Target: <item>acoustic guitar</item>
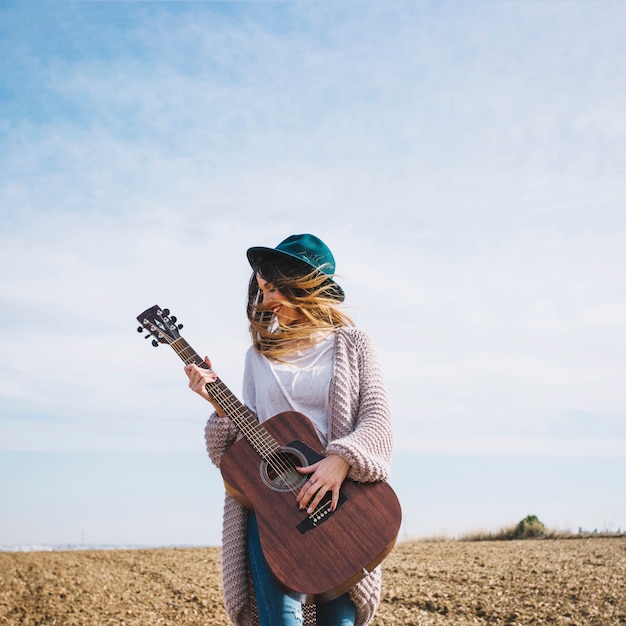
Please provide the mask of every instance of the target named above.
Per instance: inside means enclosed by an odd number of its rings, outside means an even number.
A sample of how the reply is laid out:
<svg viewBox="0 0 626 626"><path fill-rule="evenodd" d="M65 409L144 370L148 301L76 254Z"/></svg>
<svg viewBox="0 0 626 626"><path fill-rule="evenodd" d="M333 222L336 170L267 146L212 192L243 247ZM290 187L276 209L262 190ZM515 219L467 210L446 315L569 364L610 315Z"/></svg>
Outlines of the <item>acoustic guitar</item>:
<svg viewBox="0 0 626 626"><path fill-rule="evenodd" d="M220 469L227 493L256 514L262 549L270 570L278 583L289 595L303 602L323 602L338 597L363 578L386 557L395 544L401 523L401 508L397 497L388 482L360 483L347 479L343 483L337 508L331 512L330 492L311 514L299 509L295 499L308 477L294 468L308 466L323 458L323 447L311 422L300 412L283 412L259 424L256 417L219 379L205 386L208 392L243 435L230 447L221 460ZM155 305L138 316L139 332L149 331L145 338L153 337L153 346L169 344L186 364L193 363L200 367L209 367L178 332L182 327L168 310Z"/></svg>

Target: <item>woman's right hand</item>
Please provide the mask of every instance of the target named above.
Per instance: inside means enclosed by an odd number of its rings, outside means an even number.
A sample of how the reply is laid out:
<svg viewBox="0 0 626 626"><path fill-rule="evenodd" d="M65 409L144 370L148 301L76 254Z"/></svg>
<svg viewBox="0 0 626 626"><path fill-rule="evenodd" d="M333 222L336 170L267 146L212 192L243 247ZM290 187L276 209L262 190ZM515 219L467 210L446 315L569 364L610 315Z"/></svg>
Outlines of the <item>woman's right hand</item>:
<svg viewBox="0 0 626 626"><path fill-rule="evenodd" d="M214 382L219 378L212 369L211 362L208 357L204 357L204 361L208 368L200 367L194 364L189 364L185 366L184 370L189 380L189 388L201 396L212 404L220 416L226 416L222 410L209 394L205 386Z"/></svg>

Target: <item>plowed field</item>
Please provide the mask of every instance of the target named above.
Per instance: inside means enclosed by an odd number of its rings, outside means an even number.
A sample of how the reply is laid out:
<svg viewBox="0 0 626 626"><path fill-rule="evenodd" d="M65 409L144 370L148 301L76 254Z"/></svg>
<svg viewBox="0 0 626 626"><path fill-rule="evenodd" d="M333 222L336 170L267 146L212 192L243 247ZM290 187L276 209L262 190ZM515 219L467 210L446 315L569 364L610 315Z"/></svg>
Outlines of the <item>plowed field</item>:
<svg viewBox="0 0 626 626"><path fill-rule="evenodd" d="M541 624L610 626L626 623L626 538L607 538L474 542L399 543L384 563L384 592L375 625L469 625L498 624L532 626ZM99 626L204 625L228 625L222 604L218 548L180 549L0 553L0 624L10 626L61 625Z"/></svg>

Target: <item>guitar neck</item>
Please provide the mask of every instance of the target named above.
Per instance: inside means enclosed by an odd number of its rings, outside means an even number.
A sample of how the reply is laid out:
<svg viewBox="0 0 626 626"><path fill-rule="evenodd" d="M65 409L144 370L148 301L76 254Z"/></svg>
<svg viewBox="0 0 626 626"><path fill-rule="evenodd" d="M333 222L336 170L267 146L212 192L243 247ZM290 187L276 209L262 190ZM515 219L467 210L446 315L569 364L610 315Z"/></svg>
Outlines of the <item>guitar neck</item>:
<svg viewBox="0 0 626 626"><path fill-rule="evenodd" d="M244 434L249 427L256 425L257 421L253 414L247 409L229 389L219 377L212 383L207 383L205 387L210 397L219 405L222 410L237 426ZM201 368L210 369L204 361L194 349L188 344L184 338L181 337L170 344L175 351L186 364L194 364Z"/></svg>
<svg viewBox="0 0 626 626"><path fill-rule="evenodd" d="M213 399L241 432L259 455L266 460L278 451L280 446L259 423L256 417L229 389L218 376L215 381L206 384L205 388L211 399ZM193 364L205 369L210 369L199 355L186 341L182 336L169 344L186 364Z"/></svg>
<svg viewBox="0 0 626 626"><path fill-rule="evenodd" d="M281 447L251 411L240 402L237 398L220 379L216 379L204 385L209 397L235 425L252 447L263 459L268 460L280 452ZM210 369L206 363L178 332L182 325L177 323L176 317L170 315L170 310L154 305L139 315L137 319L141 325L137 330L140 332L149 331L145 338L154 337L152 344L157 347L160 343L170 345L183 361L187 364L193 364L205 369Z"/></svg>

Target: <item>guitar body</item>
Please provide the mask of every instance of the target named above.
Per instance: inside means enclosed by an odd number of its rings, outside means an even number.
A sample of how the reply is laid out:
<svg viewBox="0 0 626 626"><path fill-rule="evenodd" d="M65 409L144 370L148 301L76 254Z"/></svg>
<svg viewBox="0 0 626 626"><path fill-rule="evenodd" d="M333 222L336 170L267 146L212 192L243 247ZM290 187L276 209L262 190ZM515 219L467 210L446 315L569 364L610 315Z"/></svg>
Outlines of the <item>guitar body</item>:
<svg viewBox="0 0 626 626"><path fill-rule="evenodd" d="M308 477L289 470L283 475L267 465L245 439L241 438L223 456L220 466L227 492L246 508L254 511L257 517L262 548L269 567L280 586L290 595L303 602L323 602L338 597L364 577L385 558L395 544L401 521L400 505L392 488L385 482L359 483L346 479L342 485L340 502L334 513L323 507L314 519L304 511L299 510L295 497ZM311 465L322 458L322 446L313 425L303 414L285 411L262 423L262 427L281 445L282 467Z"/></svg>

